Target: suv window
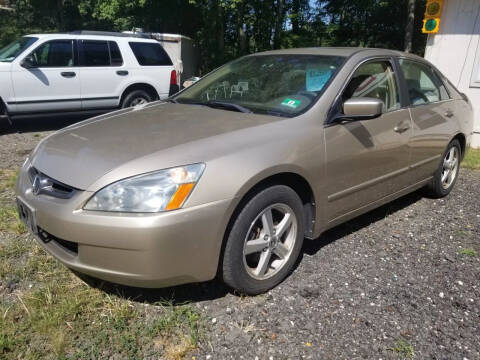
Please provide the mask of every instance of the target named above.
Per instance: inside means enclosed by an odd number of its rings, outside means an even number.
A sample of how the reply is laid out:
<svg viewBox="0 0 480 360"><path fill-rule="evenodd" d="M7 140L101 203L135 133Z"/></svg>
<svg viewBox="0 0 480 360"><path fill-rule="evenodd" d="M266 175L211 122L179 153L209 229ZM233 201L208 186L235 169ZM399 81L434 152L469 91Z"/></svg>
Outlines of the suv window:
<svg viewBox="0 0 480 360"><path fill-rule="evenodd" d="M32 52L31 54L38 67L70 67L74 66L74 61L73 40L52 40L54 41L49 41L41 45Z"/></svg>
<svg viewBox="0 0 480 360"><path fill-rule="evenodd" d="M342 96L343 103L350 98L361 97L368 97L382 100L384 104L383 112L393 111L401 107L397 82L395 76L393 68L389 61L373 61L361 65L354 73Z"/></svg>
<svg viewBox="0 0 480 360"><path fill-rule="evenodd" d="M17 57L25 50L39 39L35 37L23 37L11 43L5 47L0 50L0 62L11 62Z"/></svg>
<svg viewBox="0 0 480 360"><path fill-rule="evenodd" d="M119 66L123 65L123 59L119 48L116 42L112 41L109 41L108 44L109 44L111 61L111 66Z"/></svg>
<svg viewBox="0 0 480 360"><path fill-rule="evenodd" d="M108 42L106 41L97 41L84 40L82 43L83 47L84 65L92 67L106 66L110 66L110 56Z"/></svg>
<svg viewBox="0 0 480 360"><path fill-rule="evenodd" d="M89 67L121 66L123 63L123 59L117 43L113 41L82 40L82 65Z"/></svg>
<svg viewBox="0 0 480 360"><path fill-rule="evenodd" d="M128 42L138 62L142 66L169 66L173 65L171 60L168 55L159 43L154 43L132 42Z"/></svg>
<svg viewBox="0 0 480 360"><path fill-rule="evenodd" d="M448 93L444 85L438 77L429 66L421 63L404 59L400 59L400 65L406 81L410 102L413 105L418 105L431 103L449 99Z"/></svg>

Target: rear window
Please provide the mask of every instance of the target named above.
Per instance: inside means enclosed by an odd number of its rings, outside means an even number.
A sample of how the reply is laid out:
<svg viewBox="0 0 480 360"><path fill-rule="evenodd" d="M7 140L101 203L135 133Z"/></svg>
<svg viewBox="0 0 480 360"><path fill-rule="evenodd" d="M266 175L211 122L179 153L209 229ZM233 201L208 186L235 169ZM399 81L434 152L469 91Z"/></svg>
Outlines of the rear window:
<svg viewBox="0 0 480 360"><path fill-rule="evenodd" d="M111 65L114 66L119 66L123 65L123 59L119 48L116 42L112 41L109 41L110 52L111 58Z"/></svg>
<svg viewBox="0 0 480 360"><path fill-rule="evenodd" d="M112 41L93 41L87 40L82 42L83 46L83 65L89 67L114 66L120 66L124 63L118 46L116 42Z"/></svg>
<svg viewBox="0 0 480 360"><path fill-rule="evenodd" d="M171 60L168 55L165 51L160 44L156 43L128 42L138 62L142 66L169 66L173 65Z"/></svg>

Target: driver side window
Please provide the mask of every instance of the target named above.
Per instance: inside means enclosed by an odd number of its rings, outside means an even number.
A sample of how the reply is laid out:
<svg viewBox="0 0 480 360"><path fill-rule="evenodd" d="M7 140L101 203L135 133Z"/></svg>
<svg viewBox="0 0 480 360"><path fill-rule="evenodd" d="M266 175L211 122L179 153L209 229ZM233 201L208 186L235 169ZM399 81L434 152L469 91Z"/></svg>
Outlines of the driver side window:
<svg viewBox="0 0 480 360"><path fill-rule="evenodd" d="M73 40L56 40L47 42L41 45L31 53L36 66L39 67L70 67L74 66L73 47Z"/></svg>
<svg viewBox="0 0 480 360"><path fill-rule="evenodd" d="M373 98L383 100L383 113L399 109L401 106L399 96L398 86L396 80L392 65L389 61L372 61L361 65L354 73L349 83L342 94L342 103L352 98L363 97Z"/></svg>

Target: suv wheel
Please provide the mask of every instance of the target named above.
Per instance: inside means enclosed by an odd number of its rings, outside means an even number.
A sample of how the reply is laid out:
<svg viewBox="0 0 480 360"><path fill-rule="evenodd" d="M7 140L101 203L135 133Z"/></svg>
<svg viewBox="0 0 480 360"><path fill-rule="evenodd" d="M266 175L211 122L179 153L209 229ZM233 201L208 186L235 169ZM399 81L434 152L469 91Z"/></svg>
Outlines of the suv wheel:
<svg viewBox="0 0 480 360"><path fill-rule="evenodd" d="M145 104L152 101L153 100L151 95L147 92L143 90L135 90L128 93L123 100L122 105L121 103L121 108L127 108L143 104Z"/></svg>
<svg viewBox="0 0 480 360"><path fill-rule="evenodd" d="M244 207L235 219L227 240L223 257L223 264L222 269L224 282L241 293L253 295L267 291L281 282L291 271L298 257L302 247L304 234L304 218L302 202L294 190L287 186L279 185L265 189L253 197Z"/></svg>

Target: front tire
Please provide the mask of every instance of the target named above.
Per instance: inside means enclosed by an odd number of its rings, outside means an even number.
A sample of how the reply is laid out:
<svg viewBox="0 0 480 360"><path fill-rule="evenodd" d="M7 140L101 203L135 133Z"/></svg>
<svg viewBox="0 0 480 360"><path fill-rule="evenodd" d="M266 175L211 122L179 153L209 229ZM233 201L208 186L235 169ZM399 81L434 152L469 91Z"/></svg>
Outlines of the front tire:
<svg viewBox="0 0 480 360"><path fill-rule="evenodd" d="M124 97L124 98L121 105L121 108L127 108L139 105L145 104L152 101L153 99L151 95L147 92L144 90L135 90L130 92Z"/></svg>
<svg viewBox="0 0 480 360"><path fill-rule="evenodd" d="M253 196L246 204L235 219L227 238L223 258L222 273L224 282L231 287L244 294L253 295L262 293L279 284L292 270L298 258L302 247L304 235L304 220L303 205L297 193L288 186L277 185L266 189Z"/></svg>
<svg viewBox="0 0 480 360"><path fill-rule="evenodd" d="M459 141L455 139L448 146L442 158L442 160L435 174L429 187L430 193L434 198L439 198L447 196L450 193L454 186L458 177L461 157L461 147Z"/></svg>

